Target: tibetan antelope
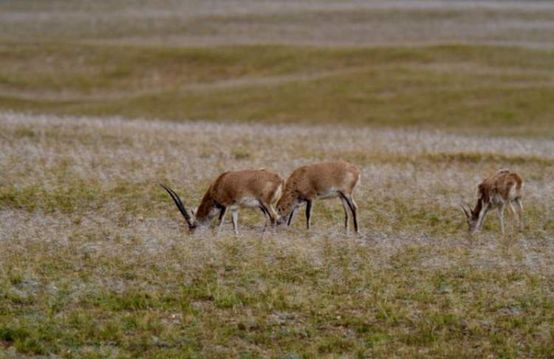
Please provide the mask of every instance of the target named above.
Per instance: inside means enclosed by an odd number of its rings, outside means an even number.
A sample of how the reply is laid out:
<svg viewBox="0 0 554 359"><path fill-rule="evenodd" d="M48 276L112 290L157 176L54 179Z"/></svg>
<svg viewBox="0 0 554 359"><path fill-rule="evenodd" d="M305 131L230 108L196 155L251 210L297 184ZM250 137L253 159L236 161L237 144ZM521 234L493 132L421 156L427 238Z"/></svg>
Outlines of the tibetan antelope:
<svg viewBox="0 0 554 359"><path fill-rule="evenodd" d="M520 230L523 230L523 209L522 204L523 188L524 182L521 176L514 172L507 170L500 170L500 171L482 181L478 187L478 199L474 209L466 208L462 205L463 211L466 217L470 233L474 233L479 231L482 225L487 212L492 209L497 208L500 224L502 234L504 234L504 211L507 204L515 216L517 209L517 214ZM514 202L516 206L514 210Z"/></svg>
<svg viewBox="0 0 554 359"><path fill-rule="evenodd" d="M284 183L284 179L278 174L263 169L261 170L248 170L224 172L211 184L201 201L200 205L196 211L189 213L178 195L171 189L166 186L161 185L169 194L184 217L191 232L201 226L208 226L213 218L218 216L220 230L227 210L231 210L233 227L236 234L238 234L238 207L259 208L266 218L266 227L268 218L273 226L279 218L274 206L282 194Z"/></svg>
<svg viewBox="0 0 554 359"><path fill-rule="evenodd" d="M300 167L293 171L286 181L283 194L277 204L277 209L281 217L279 221L280 224L286 222L288 227L291 224L295 211L302 203L306 202L306 225L309 230L312 211L313 201L317 199L323 199L339 197L343 206L345 217L344 225L348 232L349 215L347 213L351 212L355 231L358 232L357 213L357 206L352 195L354 189L360 178L360 170L355 166L349 163L342 161L337 161L333 162L324 162Z"/></svg>

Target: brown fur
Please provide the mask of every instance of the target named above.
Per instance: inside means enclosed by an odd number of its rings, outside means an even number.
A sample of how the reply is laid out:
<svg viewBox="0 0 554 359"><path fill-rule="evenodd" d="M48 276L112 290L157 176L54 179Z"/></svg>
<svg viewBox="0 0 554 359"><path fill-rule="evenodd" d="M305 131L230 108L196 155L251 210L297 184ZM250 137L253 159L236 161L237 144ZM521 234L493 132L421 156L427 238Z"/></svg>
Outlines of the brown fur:
<svg viewBox="0 0 554 359"><path fill-rule="evenodd" d="M324 162L300 167L293 171L286 182L284 192L281 198L277 204L277 209L282 217L289 217L289 225L295 209L301 202L306 202L307 206L306 214L307 218L307 227L310 228L310 214L312 202L319 198L334 197L338 196L342 200L345 213L345 225L347 228L348 222L348 209L352 211L356 232L357 230L356 205L352 197L353 191L359 180L361 172L356 166L344 161L334 161L332 162Z"/></svg>
<svg viewBox="0 0 554 359"><path fill-rule="evenodd" d="M198 209L194 215L194 220L188 225L192 231L199 225L207 225L215 216L219 214L220 227L223 222L227 209L231 208L233 215L233 225L237 233L237 218L236 209L239 207L255 207L261 210L264 214L273 224L277 221L278 217L275 207L284 186L284 179L275 173L263 169L261 170L246 170L225 172L219 176L210 186L204 195Z"/></svg>
<svg viewBox="0 0 554 359"><path fill-rule="evenodd" d="M468 216L471 231L477 231L482 223L484 217L490 209L498 208L502 232L504 232L503 219L503 212L506 205L509 205L511 209L515 212L513 208L512 202L515 202L517 206L520 224L522 227L522 209L521 202L523 195L523 186L524 182L522 177L517 173L506 170L500 170L495 174L487 178L480 183L478 187L478 199L474 208Z"/></svg>
<svg viewBox="0 0 554 359"><path fill-rule="evenodd" d="M278 187L284 185L284 179L278 174L263 169L261 170L251 170L231 171L222 173L213 183L206 192L197 211L196 218L199 222L209 217L210 211L215 207L229 207L235 205L240 206L240 200L249 197L256 199L265 205L273 207L277 201L276 194Z"/></svg>
<svg viewBox="0 0 554 359"><path fill-rule="evenodd" d="M511 200L522 197L523 178L515 172L511 172L508 170L502 170L485 179L479 184L478 189L479 198L483 200L486 203L490 203L497 194L505 201ZM510 198L510 192L515 185L515 192L512 194L514 198Z"/></svg>

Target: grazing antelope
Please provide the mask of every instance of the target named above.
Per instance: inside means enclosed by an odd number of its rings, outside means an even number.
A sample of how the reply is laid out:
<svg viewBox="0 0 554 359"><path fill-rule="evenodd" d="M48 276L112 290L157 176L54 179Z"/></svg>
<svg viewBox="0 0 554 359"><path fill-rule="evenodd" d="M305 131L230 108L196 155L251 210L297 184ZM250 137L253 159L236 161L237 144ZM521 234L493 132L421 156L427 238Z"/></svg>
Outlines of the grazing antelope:
<svg viewBox="0 0 554 359"><path fill-rule="evenodd" d="M516 210L514 210L513 203L515 203L517 209L517 213L520 230L523 230L523 214L522 199L524 182L521 176L517 173L506 170L500 170L500 171L482 181L478 187L478 199L474 209L466 208L462 205L463 211L466 217L470 233L474 233L479 231L483 223L485 216L489 210L497 208L500 224L502 234L504 234L504 212L506 205L509 205L512 213L516 214Z"/></svg>
<svg viewBox="0 0 554 359"><path fill-rule="evenodd" d="M238 207L244 207L257 208L261 210L266 218L266 227L268 218L273 226L279 218L274 207L281 195L284 184L284 179L274 172L263 170L248 170L224 172L212 183L203 197L197 210L190 215L178 195L167 186L161 185L169 194L184 217L191 232L200 226L208 226L212 219L218 215L219 223L221 229L227 209L231 209L233 227L236 234L238 234Z"/></svg>
<svg viewBox="0 0 554 359"><path fill-rule="evenodd" d="M294 170L286 181L282 197L277 204L277 209L281 217L279 223L287 222L287 227L291 224L295 211L302 203L306 202L306 220L307 228L310 229L310 225L313 201L317 199L323 199L339 197L343 206L345 217L344 225L348 232L349 217L348 212L351 212L356 233L358 232L357 213L357 206L353 198L352 193L360 178L360 170L355 166L349 163L342 161L335 161L333 162L324 162L300 167Z"/></svg>

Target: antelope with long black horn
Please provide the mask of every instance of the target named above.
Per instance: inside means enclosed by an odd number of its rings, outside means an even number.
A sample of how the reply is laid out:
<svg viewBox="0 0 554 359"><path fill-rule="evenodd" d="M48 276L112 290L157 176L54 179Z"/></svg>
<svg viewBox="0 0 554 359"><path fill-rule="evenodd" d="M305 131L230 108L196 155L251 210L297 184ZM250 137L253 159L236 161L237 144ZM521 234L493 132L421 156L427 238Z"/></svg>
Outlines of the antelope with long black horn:
<svg viewBox="0 0 554 359"><path fill-rule="evenodd" d="M238 234L238 211L239 207L256 208L261 210L266 219L266 226L268 219L273 226L280 219L274 207L283 192L284 181L282 177L275 173L263 169L259 170L245 170L224 172L211 184L204 195L198 208L194 213L190 213L186 208L180 197L170 188L161 184L171 197L187 223L189 229L192 233L199 227L208 226L214 218L218 217L220 229L224 221L227 211L231 210L234 231Z"/></svg>

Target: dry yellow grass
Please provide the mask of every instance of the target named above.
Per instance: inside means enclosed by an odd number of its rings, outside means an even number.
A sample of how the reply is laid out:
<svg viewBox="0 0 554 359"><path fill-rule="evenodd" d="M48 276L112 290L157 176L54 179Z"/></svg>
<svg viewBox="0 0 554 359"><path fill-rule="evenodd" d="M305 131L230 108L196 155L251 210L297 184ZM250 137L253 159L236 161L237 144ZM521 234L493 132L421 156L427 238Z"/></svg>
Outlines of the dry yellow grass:
<svg viewBox="0 0 554 359"><path fill-rule="evenodd" d="M53 354L67 357L98 356L270 357L371 356L471 357L492 355L502 357L547 357L552 353L553 293L553 140L493 138L418 131L358 129L336 126L301 126L194 123L181 124L138 120L37 116L0 112L0 350L7 355ZM342 232L342 209L339 202L316 202L312 232L306 233L301 215L292 228L262 233L260 213L241 210L241 236L233 236L230 223L219 236L210 230L189 237L174 205L157 184L163 182L173 185L189 205L196 205L209 182L222 170L266 167L287 176L294 167L326 158L344 158L362 167L363 177L356 196L360 209L361 236L345 236ZM462 215L457 206L461 199L472 200L479 180L501 167L510 167L526 177L526 232L500 237L495 216L488 218L484 231L474 239L466 236Z"/></svg>

